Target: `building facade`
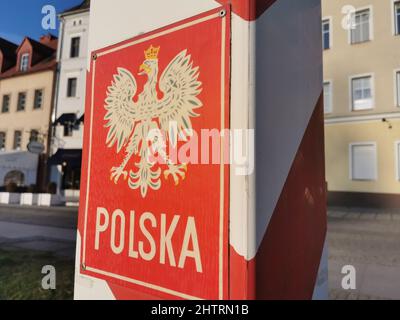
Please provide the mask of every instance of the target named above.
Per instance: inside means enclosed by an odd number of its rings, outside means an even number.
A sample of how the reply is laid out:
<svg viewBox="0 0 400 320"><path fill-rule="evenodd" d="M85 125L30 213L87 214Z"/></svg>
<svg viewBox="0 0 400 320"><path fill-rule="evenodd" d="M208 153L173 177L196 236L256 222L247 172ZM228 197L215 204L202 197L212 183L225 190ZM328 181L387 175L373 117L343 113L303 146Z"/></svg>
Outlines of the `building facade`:
<svg viewBox="0 0 400 320"><path fill-rule="evenodd" d="M41 189L46 188L46 161L49 150L49 136L54 93L56 61L57 38L48 34L37 41L26 37L19 46L11 43L4 39L0 39L0 167L0 187L13 182L19 186L35 185ZM27 146L32 140L44 144L44 153L40 156L31 154L27 150Z"/></svg>
<svg viewBox="0 0 400 320"><path fill-rule="evenodd" d="M60 14L60 39L57 56L58 64L58 68L56 92L55 105L53 117L54 129L52 143L52 158L50 163L52 166L52 173L51 178L59 187L59 191L68 190L79 190L80 184L80 172L83 128L86 81L87 48L88 42L90 1L83 1L81 4L66 11Z"/></svg>
<svg viewBox="0 0 400 320"><path fill-rule="evenodd" d="M324 56L324 77L326 170L330 204L349 205L399 206L400 180L400 0L322 0L322 29Z"/></svg>

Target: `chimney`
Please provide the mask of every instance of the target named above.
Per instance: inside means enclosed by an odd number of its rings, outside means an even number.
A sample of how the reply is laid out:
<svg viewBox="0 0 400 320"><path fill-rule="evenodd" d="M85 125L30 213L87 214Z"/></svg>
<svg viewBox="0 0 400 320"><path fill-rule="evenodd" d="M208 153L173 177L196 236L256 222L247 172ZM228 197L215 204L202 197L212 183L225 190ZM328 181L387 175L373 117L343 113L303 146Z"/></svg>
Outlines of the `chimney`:
<svg viewBox="0 0 400 320"><path fill-rule="evenodd" d="M56 50L57 48L57 37L54 36L50 34L45 35L41 36L40 40L40 44L41 43L51 48Z"/></svg>

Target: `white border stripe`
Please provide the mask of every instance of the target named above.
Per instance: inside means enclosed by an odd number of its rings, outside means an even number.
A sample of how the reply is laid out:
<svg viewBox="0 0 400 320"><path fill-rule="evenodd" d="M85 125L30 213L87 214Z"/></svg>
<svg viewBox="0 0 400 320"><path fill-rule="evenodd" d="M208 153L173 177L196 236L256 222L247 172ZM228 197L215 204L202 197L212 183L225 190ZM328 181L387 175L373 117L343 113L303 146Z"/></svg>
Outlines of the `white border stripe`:
<svg viewBox="0 0 400 320"><path fill-rule="evenodd" d="M154 39L154 38L162 36L191 26L210 20L214 18L219 17L219 12L206 17L183 24L167 30L162 31L153 35L127 43L115 48L102 52L98 53L98 56L102 56L113 52L118 51L131 46L134 45Z"/></svg>
<svg viewBox="0 0 400 320"><path fill-rule="evenodd" d="M200 298L169 289L156 285L148 283L120 275L109 272L94 268L90 267L87 267L86 270L103 275L121 280L138 285L139 285L155 290L162 292L180 297L185 299L192 300L202 300Z"/></svg>
<svg viewBox="0 0 400 320"><path fill-rule="evenodd" d="M86 240L87 218L87 214L89 202L90 181L91 165L92 145L93 119L94 91L94 82L96 70L96 61L94 61L93 66L92 75L93 73L92 79L91 90L92 88L91 97L91 106L90 123L89 140L89 144L88 167L87 184L86 195L85 207L84 226L83 249L82 261L83 265L85 265L86 251Z"/></svg>
<svg viewBox="0 0 400 320"><path fill-rule="evenodd" d="M225 183L224 164L225 140L224 134L221 134L220 152L221 156L220 159L221 163L220 168L220 219L219 242L219 299L222 300L223 298L223 256L224 224L224 181ZM226 64L225 58L226 42L225 44L226 34L226 19L224 16L222 24L222 30L221 53L221 133L224 133L225 123L225 62Z"/></svg>

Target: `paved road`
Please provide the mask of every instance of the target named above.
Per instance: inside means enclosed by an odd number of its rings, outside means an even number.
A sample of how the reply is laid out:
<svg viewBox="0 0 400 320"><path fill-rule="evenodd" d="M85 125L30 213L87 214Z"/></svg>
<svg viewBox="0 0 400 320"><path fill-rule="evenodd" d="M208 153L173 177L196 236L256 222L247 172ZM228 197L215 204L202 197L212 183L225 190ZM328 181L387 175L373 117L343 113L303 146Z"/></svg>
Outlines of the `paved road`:
<svg viewBox="0 0 400 320"><path fill-rule="evenodd" d="M64 208L60 207L54 208L27 207L15 206L0 206L0 246L3 248L19 248L51 252L63 256L74 257L75 250L77 215L77 208Z"/></svg>
<svg viewBox="0 0 400 320"><path fill-rule="evenodd" d="M330 208L328 212L328 234L329 256L329 283L331 299L400 299L400 211L383 211L367 209ZM345 291L341 287L342 275L341 270L344 265L353 265L356 269L356 290Z"/></svg>
<svg viewBox="0 0 400 320"><path fill-rule="evenodd" d="M330 208L328 212L329 275L330 299L400 299L400 212L360 209ZM20 248L54 252L55 254L72 257L74 256L77 218L77 209L71 208L43 208L11 206L0 206L0 247ZM344 291L341 287L342 276L341 272L342 266L351 264L356 268L356 290Z"/></svg>

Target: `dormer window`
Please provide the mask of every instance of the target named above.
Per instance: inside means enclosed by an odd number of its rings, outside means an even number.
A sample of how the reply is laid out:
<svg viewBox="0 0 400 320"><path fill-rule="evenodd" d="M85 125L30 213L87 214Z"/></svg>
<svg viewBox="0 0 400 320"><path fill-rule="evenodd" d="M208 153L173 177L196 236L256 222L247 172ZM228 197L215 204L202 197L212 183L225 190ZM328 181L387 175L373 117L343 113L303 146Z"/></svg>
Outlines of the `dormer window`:
<svg viewBox="0 0 400 320"><path fill-rule="evenodd" d="M23 72L28 70L29 64L29 60L30 56L27 52L26 54L22 54L20 62L20 71L22 71Z"/></svg>

